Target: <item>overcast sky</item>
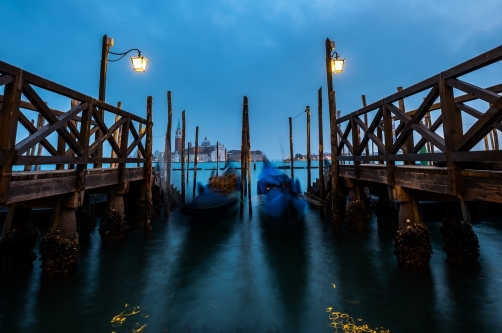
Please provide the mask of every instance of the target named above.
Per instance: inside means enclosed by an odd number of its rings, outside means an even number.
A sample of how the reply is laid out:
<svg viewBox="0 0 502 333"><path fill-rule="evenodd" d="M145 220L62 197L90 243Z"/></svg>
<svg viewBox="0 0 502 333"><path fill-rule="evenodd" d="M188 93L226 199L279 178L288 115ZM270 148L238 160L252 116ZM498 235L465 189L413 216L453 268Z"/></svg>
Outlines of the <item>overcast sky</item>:
<svg viewBox="0 0 502 333"><path fill-rule="evenodd" d="M228 149L240 149L242 100L245 95L249 97L249 106L252 149L262 150L273 160L289 155L288 117L298 115L309 105L312 111L312 152L318 152L317 91L322 85L324 104L324 131L325 151L330 151L328 131L329 123L327 104L324 42L327 37L336 41L336 51L347 61L343 74L334 76L337 107L344 115L361 107L361 95L365 93L368 104L393 93L398 86L409 86L500 45L502 40L502 0L469 1L403 0L222 0L104 1L100 0L64 1L0 0L0 10L3 28L0 50L0 60L97 98L102 35L114 38L115 44L110 51L121 52L137 47L150 61L146 73L134 73L128 59L109 64L106 101L112 105L121 100L123 109L144 117L147 95L153 96L154 128L154 149L163 150L167 116L166 91L172 91L174 128L182 110L186 110L188 141L195 139L195 126L199 126L200 141L206 136L212 144L219 140ZM306 153L306 117L302 115L293 121L295 152ZM476 79L482 87L501 82L500 65L496 71L486 71ZM69 109L67 104L48 97L47 101L52 108ZM405 105L410 110L418 105Z"/></svg>

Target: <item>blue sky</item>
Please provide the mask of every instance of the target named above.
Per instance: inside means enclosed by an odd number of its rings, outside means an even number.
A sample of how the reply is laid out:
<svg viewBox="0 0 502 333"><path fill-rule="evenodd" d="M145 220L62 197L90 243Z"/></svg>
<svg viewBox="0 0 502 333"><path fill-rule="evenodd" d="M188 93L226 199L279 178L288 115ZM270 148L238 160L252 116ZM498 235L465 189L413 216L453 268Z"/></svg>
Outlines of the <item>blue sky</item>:
<svg viewBox="0 0 502 333"><path fill-rule="evenodd" d="M312 111L312 152L317 152L317 90L323 86L325 151L330 151L328 131L329 127L324 56L324 42L327 37L336 41L336 50L346 61L345 72L334 77L337 107L344 115L361 107L361 95L365 94L369 103L394 93L397 86L407 87L499 45L502 33L502 2L498 0L470 1L439 1L289 0L227 0L199 1L181 0L159 1L12 1L0 0L0 11L4 28L1 39L0 60L4 61L89 95L98 96L99 69L102 37L105 33L115 39L114 53L138 47L150 61L146 73L133 73L128 59L109 64L106 101L112 105L121 100L124 110L145 116L147 95L153 96L154 128L154 150L163 149L167 115L166 91L172 90L174 127L182 110L186 110L188 139L194 141L195 126L199 126L199 138L206 136L213 143L220 141L229 149L240 149L242 100L244 95L249 97L249 105L252 149L261 149L273 160L289 155L288 117L297 115L309 105ZM303 115L293 120L295 152L306 153L306 119ZM500 65L496 71L486 71L474 78L482 87L500 82ZM70 105L58 105L58 100L47 100L51 107L68 110ZM408 110L418 105L407 105Z"/></svg>

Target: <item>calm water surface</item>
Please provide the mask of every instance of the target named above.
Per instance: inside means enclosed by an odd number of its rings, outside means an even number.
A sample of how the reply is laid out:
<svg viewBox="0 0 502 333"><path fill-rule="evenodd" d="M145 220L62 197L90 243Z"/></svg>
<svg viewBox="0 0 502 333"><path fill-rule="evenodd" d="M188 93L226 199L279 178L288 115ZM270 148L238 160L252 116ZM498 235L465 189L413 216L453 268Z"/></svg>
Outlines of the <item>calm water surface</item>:
<svg viewBox="0 0 502 333"><path fill-rule="evenodd" d="M374 216L365 234L356 234L347 230L333 237L329 223L314 209L308 208L302 230L280 232L270 227L261 217L258 210L259 201L253 186L253 217L238 218L238 205L231 211L216 217L190 218L178 212L168 218L161 216L154 219L151 237L143 239L140 227L132 225L124 243L110 247L102 244L97 229L93 232L89 244L82 246L78 270L75 275L57 278L42 278L38 259L33 271L23 278L0 279L0 332L335 332L329 313L339 312L344 322L380 330L384 328L393 332L500 332L502 328L502 223L500 215L484 213L482 222L473 226L481 245L480 267L468 270L453 267L446 262L439 231L441 206L436 204L422 204L432 236L433 255L428 270L411 270L398 267L393 251L392 234L378 232ZM306 185L306 170L298 169L295 173ZM206 180L211 171L199 170L198 179ZM173 171L173 180L179 184L180 172ZM252 173L254 184L260 168ZM45 222L37 226L43 230Z"/></svg>

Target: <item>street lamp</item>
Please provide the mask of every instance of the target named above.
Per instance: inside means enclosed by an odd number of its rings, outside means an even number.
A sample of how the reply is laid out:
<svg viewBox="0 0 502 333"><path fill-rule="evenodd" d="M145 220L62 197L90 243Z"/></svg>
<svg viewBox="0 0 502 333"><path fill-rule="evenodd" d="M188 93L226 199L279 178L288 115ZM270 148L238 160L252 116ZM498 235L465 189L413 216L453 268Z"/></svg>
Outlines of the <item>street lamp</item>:
<svg viewBox="0 0 502 333"><path fill-rule="evenodd" d="M100 71L99 94L99 100L105 102L106 85L106 81L107 67L108 62L115 62L120 60L131 51L137 51L138 55L135 57L131 57L130 56L133 68L136 72L144 72L148 63L147 59L141 55L141 51L138 49L131 49L123 53L119 53L111 52L110 49L114 44L114 38L108 38L105 33L102 40L102 51ZM104 112L100 107L98 110L98 117L102 122L104 118ZM102 157L102 145L99 145L96 151L96 157ZM108 53L115 55L120 56L118 59L108 60ZM102 134L101 130L96 133L96 139L97 141ZM95 167L98 168L102 167L102 163L95 163Z"/></svg>
<svg viewBox="0 0 502 333"><path fill-rule="evenodd" d="M338 147L336 118L336 104L335 93L333 89L333 84L332 75L343 72L344 63L345 59L340 59L338 53L334 51L335 47L335 42L327 38L325 42L326 54L326 74L327 78L330 124L331 152L332 159L331 172L331 204L333 208L331 219L334 224L336 220L339 212L337 207L338 187L338 158L337 160L338 152L337 153Z"/></svg>

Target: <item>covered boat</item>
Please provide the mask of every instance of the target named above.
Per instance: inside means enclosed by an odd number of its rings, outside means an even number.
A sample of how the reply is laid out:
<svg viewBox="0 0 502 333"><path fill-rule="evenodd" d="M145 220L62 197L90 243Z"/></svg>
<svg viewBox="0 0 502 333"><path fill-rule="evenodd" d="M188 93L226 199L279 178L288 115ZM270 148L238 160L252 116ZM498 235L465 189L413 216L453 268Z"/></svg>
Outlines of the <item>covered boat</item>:
<svg viewBox="0 0 502 333"><path fill-rule="evenodd" d="M304 214L307 202L301 190L300 183L298 179L293 180L279 169L273 167L269 161L265 158L263 166L258 178L257 187L257 193L262 196L262 201L260 207L260 211L267 216L276 220L287 221L291 222L302 218Z"/></svg>
<svg viewBox="0 0 502 333"><path fill-rule="evenodd" d="M195 199L181 208L181 211L188 214L203 214L219 212L223 211L233 206L239 199L240 176L236 172L230 169L227 165L221 175L217 175L213 174L209 179L208 184L204 185L198 182L198 194Z"/></svg>

